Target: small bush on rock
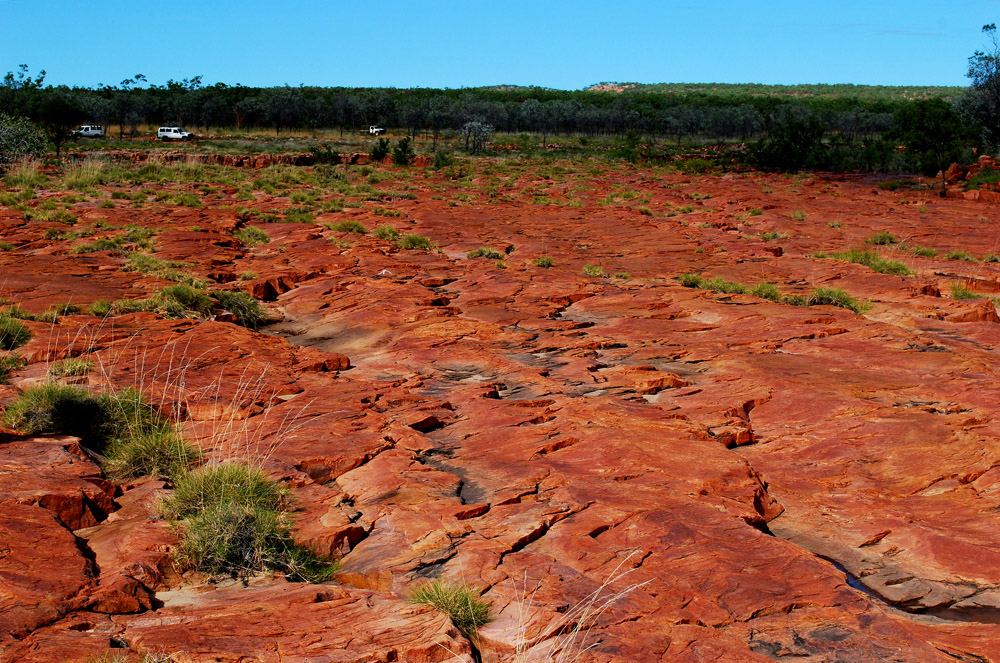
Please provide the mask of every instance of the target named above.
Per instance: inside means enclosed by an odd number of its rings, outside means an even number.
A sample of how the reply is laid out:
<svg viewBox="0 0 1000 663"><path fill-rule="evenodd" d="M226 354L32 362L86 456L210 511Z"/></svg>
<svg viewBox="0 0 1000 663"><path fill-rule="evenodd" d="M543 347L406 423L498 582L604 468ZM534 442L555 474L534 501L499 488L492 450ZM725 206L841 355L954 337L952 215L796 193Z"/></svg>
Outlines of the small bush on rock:
<svg viewBox="0 0 1000 663"><path fill-rule="evenodd" d="M489 606L475 591L466 585L459 585L441 581L437 581L421 586L414 590L408 600L413 603L429 605L449 616L456 628L469 637L474 636L479 628L490 621Z"/></svg>
<svg viewBox="0 0 1000 663"><path fill-rule="evenodd" d="M3 313L0 317L0 350L13 350L25 344L30 339L31 334L27 327L13 317Z"/></svg>

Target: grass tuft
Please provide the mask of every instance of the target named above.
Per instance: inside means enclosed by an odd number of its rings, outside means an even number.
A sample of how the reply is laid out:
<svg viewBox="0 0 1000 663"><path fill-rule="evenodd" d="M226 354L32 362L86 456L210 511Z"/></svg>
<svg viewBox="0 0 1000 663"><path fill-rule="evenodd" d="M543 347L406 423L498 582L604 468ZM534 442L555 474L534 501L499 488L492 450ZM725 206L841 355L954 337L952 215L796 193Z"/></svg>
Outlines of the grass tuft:
<svg viewBox="0 0 1000 663"><path fill-rule="evenodd" d="M478 629L490 621L489 604L480 598L479 594L468 586L439 581L435 581L418 587L410 594L408 600L413 603L431 606L449 617L456 628L468 637L474 637Z"/></svg>
<svg viewBox="0 0 1000 663"><path fill-rule="evenodd" d="M13 350L25 344L30 339L31 334L27 327L9 313L0 314L0 350Z"/></svg>
<svg viewBox="0 0 1000 663"><path fill-rule="evenodd" d="M484 258L495 260L501 260L506 256L501 252L489 247L480 247L469 252L468 252L466 257L469 259Z"/></svg>

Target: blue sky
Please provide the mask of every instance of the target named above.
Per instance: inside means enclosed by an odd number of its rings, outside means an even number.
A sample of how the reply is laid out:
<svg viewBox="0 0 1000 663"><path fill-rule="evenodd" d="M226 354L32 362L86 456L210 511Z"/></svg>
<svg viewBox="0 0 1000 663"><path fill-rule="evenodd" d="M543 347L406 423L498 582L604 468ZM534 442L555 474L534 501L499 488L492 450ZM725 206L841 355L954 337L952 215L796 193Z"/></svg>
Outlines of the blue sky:
<svg viewBox="0 0 1000 663"><path fill-rule="evenodd" d="M223 2L180 0L149 2L42 0L0 0L0 75L26 62L32 71L47 70L47 83L75 85L115 84L140 72L154 85L202 74L204 82L252 85L308 85L458 87L514 83L575 90L600 81L674 82L839 83L898 85L964 85L968 55L985 45L982 24L1000 21L1000 0L823 1L686 0L655 2L578 0L438 1L411 0L356 2L305 0Z"/></svg>

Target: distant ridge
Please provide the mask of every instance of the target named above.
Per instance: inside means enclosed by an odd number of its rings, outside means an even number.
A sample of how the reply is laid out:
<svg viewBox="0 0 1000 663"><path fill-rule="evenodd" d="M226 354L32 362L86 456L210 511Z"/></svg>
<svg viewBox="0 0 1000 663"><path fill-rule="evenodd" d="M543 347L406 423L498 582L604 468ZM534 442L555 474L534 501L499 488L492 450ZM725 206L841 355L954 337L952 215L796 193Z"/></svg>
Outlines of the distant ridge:
<svg viewBox="0 0 1000 663"><path fill-rule="evenodd" d="M805 84L787 85L700 83L667 83L649 84L622 82L602 82L586 87L585 91L670 93L679 94L701 93L715 96L736 95L787 97L858 98L872 98L902 100L937 98L953 99L959 96L965 88L960 86L891 86L840 84Z"/></svg>

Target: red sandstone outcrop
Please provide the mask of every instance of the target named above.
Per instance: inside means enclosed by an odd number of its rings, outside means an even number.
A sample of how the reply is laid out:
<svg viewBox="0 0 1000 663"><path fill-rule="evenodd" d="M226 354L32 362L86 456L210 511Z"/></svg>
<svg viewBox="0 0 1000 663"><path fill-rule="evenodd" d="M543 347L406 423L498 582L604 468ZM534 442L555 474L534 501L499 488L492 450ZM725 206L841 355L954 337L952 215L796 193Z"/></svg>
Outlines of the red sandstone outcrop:
<svg viewBox="0 0 1000 663"><path fill-rule="evenodd" d="M846 178L789 179L755 174L693 179L627 168L588 180L581 208L505 202L451 206L420 189L415 200L396 200L396 228L432 237L442 252L404 252L370 235L351 238L347 249L328 240L347 236L312 224L263 224L272 243L250 249L225 241L237 222L227 209L102 209L111 224L140 223L157 228L157 257L189 262L191 274L236 284L268 301L282 322L259 334L219 320L161 320L149 312L106 319L71 314L51 323L27 322L35 336L20 352L33 363L12 375L15 387L39 379L57 356L85 355L96 363L88 385L141 385L210 460L249 459L289 486L296 537L342 564L336 580L318 587L261 577L244 586L179 575L168 561L175 534L155 513L155 500L169 488L149 481L116 489L72 438L0 438L0 531L7 533L0 561L0 640L5 662L100 656L110 647L181 654L191 660L417 661L472 660L529 660L676 661L993 661L998 650L1000 448L996 423L998 319L991 299L953 299L954 282L984 294L1000 291L1000 264L945 259L951 249L983 257L997 249L989 208L963 200L892 194ZM43 241L46 226L0 208L0 234L17 238L15 250L0 253L1 295L36 313L60 302L148 296L169 282L120 271L123 260L112 253L72 255L70 245ZM493 620L471 644L439 614L403 599L416 584L434 578L471 583L491 602ZM679 286L675 278L689 271L743 283L774 282L785 295L834 286L872 303L864 316L829 306L803 307ZM878 231L940 252L936 258L880 247L914 271L910 276L881 275L861 265L814 256L860 246ZM691 205L690 214L648 216L626 205L597 204L615 185L644 193L657 211ZM512 247L504 266L464 257L479 246ZM423 173L415 182L448 191L460 185ZM375 225L385 221L362 207L341 215ZM609 279L582 276L584 263L600 265ZM568 194L576 182L554 182L552 196ZM532 265L541 254L554 259L551 270ZM573 611L596 596L590 616ZM244 282L221 275L257 274Z"/></svg>

